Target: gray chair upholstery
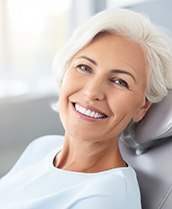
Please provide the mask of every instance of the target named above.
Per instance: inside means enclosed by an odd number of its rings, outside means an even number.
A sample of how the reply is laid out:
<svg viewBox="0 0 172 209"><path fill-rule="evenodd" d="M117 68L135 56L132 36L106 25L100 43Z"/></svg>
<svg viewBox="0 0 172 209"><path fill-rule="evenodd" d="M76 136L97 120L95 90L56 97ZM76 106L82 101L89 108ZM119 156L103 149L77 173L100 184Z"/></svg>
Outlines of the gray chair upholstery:
<svg viewBox="0 0 172 209"><path fill-rule="evenodd" d="M123 156L126 162L134 167L137 174L140 186L142 202L143 209L172 209L172 144L172 91L169 91L168 95L158 104L154 104L147 114L145 118L137 125L135 134L134 136L126 135L121 136L120 141L120 149Z"/></svg>

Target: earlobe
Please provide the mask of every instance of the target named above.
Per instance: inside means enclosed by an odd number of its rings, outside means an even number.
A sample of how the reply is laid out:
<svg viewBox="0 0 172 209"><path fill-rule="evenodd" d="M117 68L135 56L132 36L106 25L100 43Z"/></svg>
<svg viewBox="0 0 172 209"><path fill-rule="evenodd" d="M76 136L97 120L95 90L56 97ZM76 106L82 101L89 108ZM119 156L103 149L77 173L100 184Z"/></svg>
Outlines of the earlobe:
<svg viewBox="0 0 172 209"><path fill-rule="evenodd" d="M137 114L133 117L133 121L136 122L138 122L143 119L147 112L150 108L152 104L149 100L145 99L145 103L144 106L142 106Z"/></svg>

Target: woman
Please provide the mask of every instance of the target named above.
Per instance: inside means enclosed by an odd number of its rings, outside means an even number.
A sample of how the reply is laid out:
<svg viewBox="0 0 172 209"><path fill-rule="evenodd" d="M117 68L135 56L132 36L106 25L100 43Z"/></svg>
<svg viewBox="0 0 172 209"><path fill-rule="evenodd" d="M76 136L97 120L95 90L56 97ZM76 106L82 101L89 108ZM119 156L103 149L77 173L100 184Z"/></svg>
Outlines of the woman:
<svg viewBox="0 0 172 209"><path fill-rule="evenodd" d="M48 136L38 139L29 145L29 146L13 168L0 182L0 206L4 209L33 209L38 208L43 209L48 208L55 209L86 209L90 208L105 209L126 209L130 208L135 209L141 208L139 189L135 173L131 166L126 164L122 158L118 146L118 139L122 132L127 129L129 123L137 123L142 119L153 103L160 101L168 93L168 88L172 88L172 53L171 42L167 35L151 23L145 16L128 10L106 10L92 18L75 32L59 54L54 65L59 79L61 81L59 99L59 114L65 130L65 136Z"/></svg>

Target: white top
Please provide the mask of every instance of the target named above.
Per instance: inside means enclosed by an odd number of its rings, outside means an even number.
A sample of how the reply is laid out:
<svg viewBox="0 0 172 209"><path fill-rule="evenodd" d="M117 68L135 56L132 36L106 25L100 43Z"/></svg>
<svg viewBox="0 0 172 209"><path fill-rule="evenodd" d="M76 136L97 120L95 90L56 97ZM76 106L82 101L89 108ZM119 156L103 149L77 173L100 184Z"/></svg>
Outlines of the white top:
<svg viewBox="0 0 172 209"><path fill-rule="evenodd" d="M27 148L16 164L9 173L0 180L0 208L7 209L141 209L140 196L139 189L135 173L133 169L130 166L125 168L118 168L96 173L85 173L68 171L55 168L53 164L53 160L56 154L62 149L63 143L63 136L45 136L33 141Z"/></svg>

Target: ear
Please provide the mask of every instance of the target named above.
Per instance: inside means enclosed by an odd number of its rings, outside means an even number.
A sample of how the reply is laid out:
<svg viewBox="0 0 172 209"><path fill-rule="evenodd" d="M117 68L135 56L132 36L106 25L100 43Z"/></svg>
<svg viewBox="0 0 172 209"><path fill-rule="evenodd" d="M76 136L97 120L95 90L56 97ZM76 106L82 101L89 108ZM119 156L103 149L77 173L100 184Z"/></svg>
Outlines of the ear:
<svg viewBox="0 0 172 209"><path fill-rule="evenodd" d="M136 122L138 122L143 119L143 118L151 106L153 104L151 102L146 99L148 98L145 98L145 102L143 106L141 107L137 114L133 117L133 121Z"/></svg>

